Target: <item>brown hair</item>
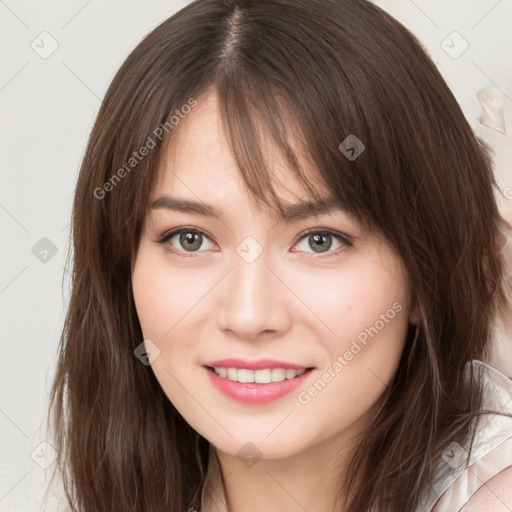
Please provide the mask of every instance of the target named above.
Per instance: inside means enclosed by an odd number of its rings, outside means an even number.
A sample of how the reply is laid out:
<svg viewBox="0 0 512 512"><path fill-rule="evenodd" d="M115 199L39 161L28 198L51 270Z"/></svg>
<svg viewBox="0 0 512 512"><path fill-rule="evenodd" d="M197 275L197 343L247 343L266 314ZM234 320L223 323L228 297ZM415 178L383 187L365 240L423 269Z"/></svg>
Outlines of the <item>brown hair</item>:
<svg viewBox="0 0 512 512"><path fill-rule="evenodd" d="M58 366L51 393L52 426L67 498L74 512L197 510L207 462L207 441L193 430L168 400L150 368L133 356L143 338L132 295L131 271L163 146L173 131L158 139L156 128L167 124L175 111L213 86L217 92L224 129L245 183L255 199L281 211L261 144L259 126L270 136L311 195L317 197L315 187L306 178L290 144L291 136L319 170L322 180L346 208L369 229L381 234L400 256L407 271L412 304L421 314L419 336L411 324L397 374L381 399L379 410L353 455L348 482L339 482L349 511L414 511L431 483L442 452L454 439L462 444L470 437L472 421L481 406L482 388L477 377L463 378L468 361L487 357L493 320L508 301L498 239L499 215L492 189L496 187L488 147L474 135L450 90L418 40L391 16L367 0L194 0L147 35L123 63L109 87L90 136L77 183L72 216L73 267L71 296L59 347ZM365 144L365 150L355 161L344 156L338 145L352 133ZM156 146L134 165L126 163L150 138Z"/></svg>

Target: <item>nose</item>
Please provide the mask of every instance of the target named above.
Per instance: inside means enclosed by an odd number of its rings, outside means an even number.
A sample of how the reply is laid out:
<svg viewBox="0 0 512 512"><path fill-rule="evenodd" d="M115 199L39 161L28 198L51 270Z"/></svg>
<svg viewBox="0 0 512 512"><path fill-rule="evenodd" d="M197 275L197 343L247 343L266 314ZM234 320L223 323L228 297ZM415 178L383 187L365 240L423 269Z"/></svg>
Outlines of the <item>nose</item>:
<svg viewBox="0 0 512 512"><path fill-rule="evenodd" d="M238 337L248 340L252 340L262 336L279 335L287 331L290 325L290 304L286 304L290 299L290 292L280 279L277 272L268 261L267 254L264 250L252 263L235 253L233 260L233 268L225 280L221 294L221 304L218 313L218 326L221 330L233 333Z"/></svg>

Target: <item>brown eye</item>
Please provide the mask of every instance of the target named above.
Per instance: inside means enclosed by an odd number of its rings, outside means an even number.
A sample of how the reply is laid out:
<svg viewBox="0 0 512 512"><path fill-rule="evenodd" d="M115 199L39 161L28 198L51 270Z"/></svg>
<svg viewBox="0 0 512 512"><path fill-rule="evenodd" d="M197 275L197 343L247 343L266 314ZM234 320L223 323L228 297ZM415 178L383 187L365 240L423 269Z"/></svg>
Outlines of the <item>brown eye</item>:
<svg viewBox="0 0 512 512"><path fill-rule="evenodd" d="M181 245L185 250L189 250L196 251L201 248L202 242L202 235L196 232L184 231L179 234L179 241Z"/></svg>
<svg viewBox="0 0 512 512"><path fill-rule="evenodd" d="M315 257L314 254L318 254L327 253L326 257L331 255L336 255L345 249L353 245L348 236L342 234L331 230L315 229L316 230L311 230L302 235L299 241L296 245L300 251L310 253L311 257Z"/></svg>
<svg viewBox="0 0 512 512"><path fill-rule="evenodd" d="M328 234L312 234L314 235L309 235L308 240L310 247L315 247L320 250L317 252L324 252L328 251L332 244L332 236Z"/></svg>
<svg viewBox="0 0 512 512"><path fill-rule="evenodd" d="M179 228L181 229L174 230L165 235L159 240L156 241L160 244L166 244L173 248L172 252L182 252L186 253L203 252L200 250L203 246L205 241L210 241L209 237L203 231L196 228ZM210 248L214 245L210 243L210 247L207 246L206 249ZM177 250L173 251L175 247Z"/></svg>

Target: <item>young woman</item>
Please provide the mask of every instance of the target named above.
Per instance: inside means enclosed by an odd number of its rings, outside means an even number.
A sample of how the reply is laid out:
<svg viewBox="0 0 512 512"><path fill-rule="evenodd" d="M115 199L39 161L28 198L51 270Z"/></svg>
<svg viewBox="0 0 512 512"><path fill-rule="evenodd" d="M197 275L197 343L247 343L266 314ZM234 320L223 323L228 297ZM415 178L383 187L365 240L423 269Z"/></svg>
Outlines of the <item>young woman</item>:
<svg viewBox="0 0 512 512"><path fill-rule="evenodd" d="M500 218L493 193L496 188L488 148L472 132L450 90L418 41L399 23L372 3L360 0L195 0L152 31L127 58L108 90L91 135L78 180L73 213L73 286L52 393L52 424L69 506L75 511L267 511L417 512L497 509L512 506L512 385L510 379L488 364L494 330L511 306L507 269L501 253Z"/></svg>

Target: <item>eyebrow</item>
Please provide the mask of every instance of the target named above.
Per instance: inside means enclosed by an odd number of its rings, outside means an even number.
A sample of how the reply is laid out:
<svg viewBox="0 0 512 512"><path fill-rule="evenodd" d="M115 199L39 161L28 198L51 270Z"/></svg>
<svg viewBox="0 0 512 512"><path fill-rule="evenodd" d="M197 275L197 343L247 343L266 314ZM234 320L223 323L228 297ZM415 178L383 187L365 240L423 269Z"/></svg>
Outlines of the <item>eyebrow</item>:
<svg viewBox="0 0 512 512"><path fill-rule="evenodd" d="M285 205L283 218L285 222L292 223L310 217L316 217L323 214L328 214L337 211L347 211L339 198L331 197L322 198L321 202L311 201L301 201L297 203ZM222 212L217 208L209 204L176 198L164 195L153 201L150 205L150 209L162 209L219 219L222 217Z"/></svg>

